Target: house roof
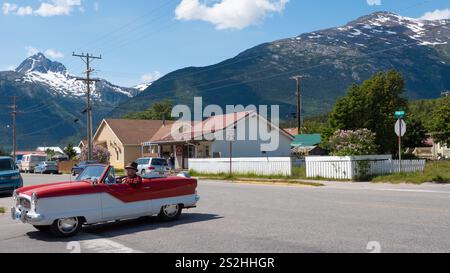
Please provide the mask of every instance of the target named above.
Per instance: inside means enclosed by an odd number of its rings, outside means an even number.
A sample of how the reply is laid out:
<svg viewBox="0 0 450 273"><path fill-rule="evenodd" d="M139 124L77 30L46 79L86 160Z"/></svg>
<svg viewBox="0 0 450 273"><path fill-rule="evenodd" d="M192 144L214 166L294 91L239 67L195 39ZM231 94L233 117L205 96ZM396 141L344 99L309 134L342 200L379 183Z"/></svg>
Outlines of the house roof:
<svg viewBox="0 0 450 273"><path fill-rule="evenodd" d="M97 131L94 137L96 139L101 127L105 124L107 124L119 139L123 145L140 145L144 141L149 139L156 133L164 126L164 121L160 120L138 120L116 119L105 119L102 124ZM171 126L174 122L172 121L165 121L166 126Z"/></svg>
<svg viewBox="0 0 450 273"><path fill-rule="evenodd" d="M239 121L248 117L254 113L257 113L254 111L246 111L244 112L237 112L229 114L223 115L217 115L209 118L203 121L193 122L187 122L183 123L179 122L166 127L162 128L155 133L148 143L156 143L175 142L192 140L198 137L203 137L208 134L222 131L228 128ZM182 123L185 128L182 133L178 130L181 126ZM283 130L279 130L291 137L293 137Z"/></svg>
<svg viewBox="0 0 450 273"><path fill-rule="evenodd" d="M321 142L321 134L303 134L301 135L296 135L294 140L291 145L293 147L310 147L319 145Z"/></svg>
<svg viewBox="0 0 450 273"><path fill-rule="evenodd" d="M299 133L299 132L298 128L285 128L284 130L288 133L292 135L293 136L298 135Z"/></svg>
<svg viewBox="0 0 450 273"><path fill-rule="evenodd" d="M237 112L231 114L223 115L219 115L211 117L203 121L193 122L179 122L166 127L162 128L156 133L152 137L149 142L151 143L170 142L175 142L183 140L190 140L203 136L206 128L208 132L212 131L216 132L221 131L227 128L233 124L250 115L253 112ZM178 130L183 123L184 129L182 133Z"/></svg>
<svg viewBox="0 0 450 273"><path fill-rule="evenodd" d="M44 153L48 150L54 151L54 152L63 154L65 152L59 147L39 147L35 150L38 152L44 152Z"/></svg>

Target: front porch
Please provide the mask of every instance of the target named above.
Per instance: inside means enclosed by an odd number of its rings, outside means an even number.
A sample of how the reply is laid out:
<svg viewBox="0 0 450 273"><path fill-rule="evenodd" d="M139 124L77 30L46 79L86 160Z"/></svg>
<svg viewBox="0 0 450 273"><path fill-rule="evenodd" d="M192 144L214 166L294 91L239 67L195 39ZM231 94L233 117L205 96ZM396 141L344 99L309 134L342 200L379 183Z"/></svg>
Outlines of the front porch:
<svg viewBox="0 0 450 273"><path fill-rule="evenodd" d="M191 141L187 142L149 142L143 143L143 152L144 156L155 156L168 159L172 154L175 158L175 170L185 170L189 169L189 164L188 166L189 159L208 158L212 158L212 142L204 141Z"/></svg>

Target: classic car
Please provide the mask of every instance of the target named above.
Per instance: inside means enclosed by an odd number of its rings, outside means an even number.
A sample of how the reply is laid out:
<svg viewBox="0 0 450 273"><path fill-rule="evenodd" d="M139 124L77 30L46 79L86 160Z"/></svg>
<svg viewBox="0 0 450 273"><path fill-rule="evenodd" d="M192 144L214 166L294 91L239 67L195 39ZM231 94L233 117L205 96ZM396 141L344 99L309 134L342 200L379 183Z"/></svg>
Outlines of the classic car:
<svg viewBox="0 0 450 273"><path fill-rule="evenodd" d="M50 231L58 237L70 237L76 235L81 229L83 225L89 225L113 221L157 215L164 221L172 221L179 218L183 209L194 208L199 200L197 193L197 180L181 175L173 177L151 176L144 176L142 184L135 186L121 183L123 177L116 177L114 167L105 165L88 165L75 181L25 187L15 191L13 196L14 200L14 206L11 210L11 215L14 220L33 225L39 231Z"/></svg>

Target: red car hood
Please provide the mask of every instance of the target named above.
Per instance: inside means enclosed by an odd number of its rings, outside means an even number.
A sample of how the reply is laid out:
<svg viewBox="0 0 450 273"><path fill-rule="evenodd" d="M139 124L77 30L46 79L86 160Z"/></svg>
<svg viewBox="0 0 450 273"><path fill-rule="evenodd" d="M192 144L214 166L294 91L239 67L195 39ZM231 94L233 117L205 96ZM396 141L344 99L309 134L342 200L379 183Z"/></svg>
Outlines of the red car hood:
<svg viewBox="0 0 450 273"><path fill-rule="evenodd" d="M41 185L24 187L17 190L17 194L22 194L30 196L34 193L36 193L38 198L45 198L62 196L94 193L98 192L98 188L94 186L89 182L59 182L61 183L45 184Z"/></svg>

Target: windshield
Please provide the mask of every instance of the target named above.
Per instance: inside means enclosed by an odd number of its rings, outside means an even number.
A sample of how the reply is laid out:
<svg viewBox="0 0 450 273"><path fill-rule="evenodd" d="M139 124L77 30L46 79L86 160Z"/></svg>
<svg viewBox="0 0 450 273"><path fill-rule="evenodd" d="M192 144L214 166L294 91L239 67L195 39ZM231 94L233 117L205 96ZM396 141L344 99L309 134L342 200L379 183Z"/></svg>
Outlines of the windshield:
<svg viewBox="0 0 450 273"><path fill-rule="evenodd" d="M104 172L106 167L104 166L89 166L84 169L84 170L76 179L77 181L90 180L90 181L99 180Z"/></svg>
<svg viewBox="0 0 450 273"><path fill-rule="evenodd" d="M0 171L5 171L14 170L14 166L12 160L10 159L0 159Z"/></svg>
<svg viewBox="0 0 450 273"><path fill-rule="evenodd" d="M48 159L47 158L46 156L31 156L30 158L30 162L37 163L39 163Z"/></svg>
<svg viewBox="0 0 450 273"><path fill-rule="evenodd" d="M156 159L152 159L152 165L159 166L163 166L167 165L167 161L164 159L158 158L154 158Z"/></svg>
<svg viewBox="0 0 450 273"><path fill-rule="evenodd" d="M141 159L138 159L137 161L138 165L148 165L150 161L150 159L146 159L145 158Z"/></svg>

